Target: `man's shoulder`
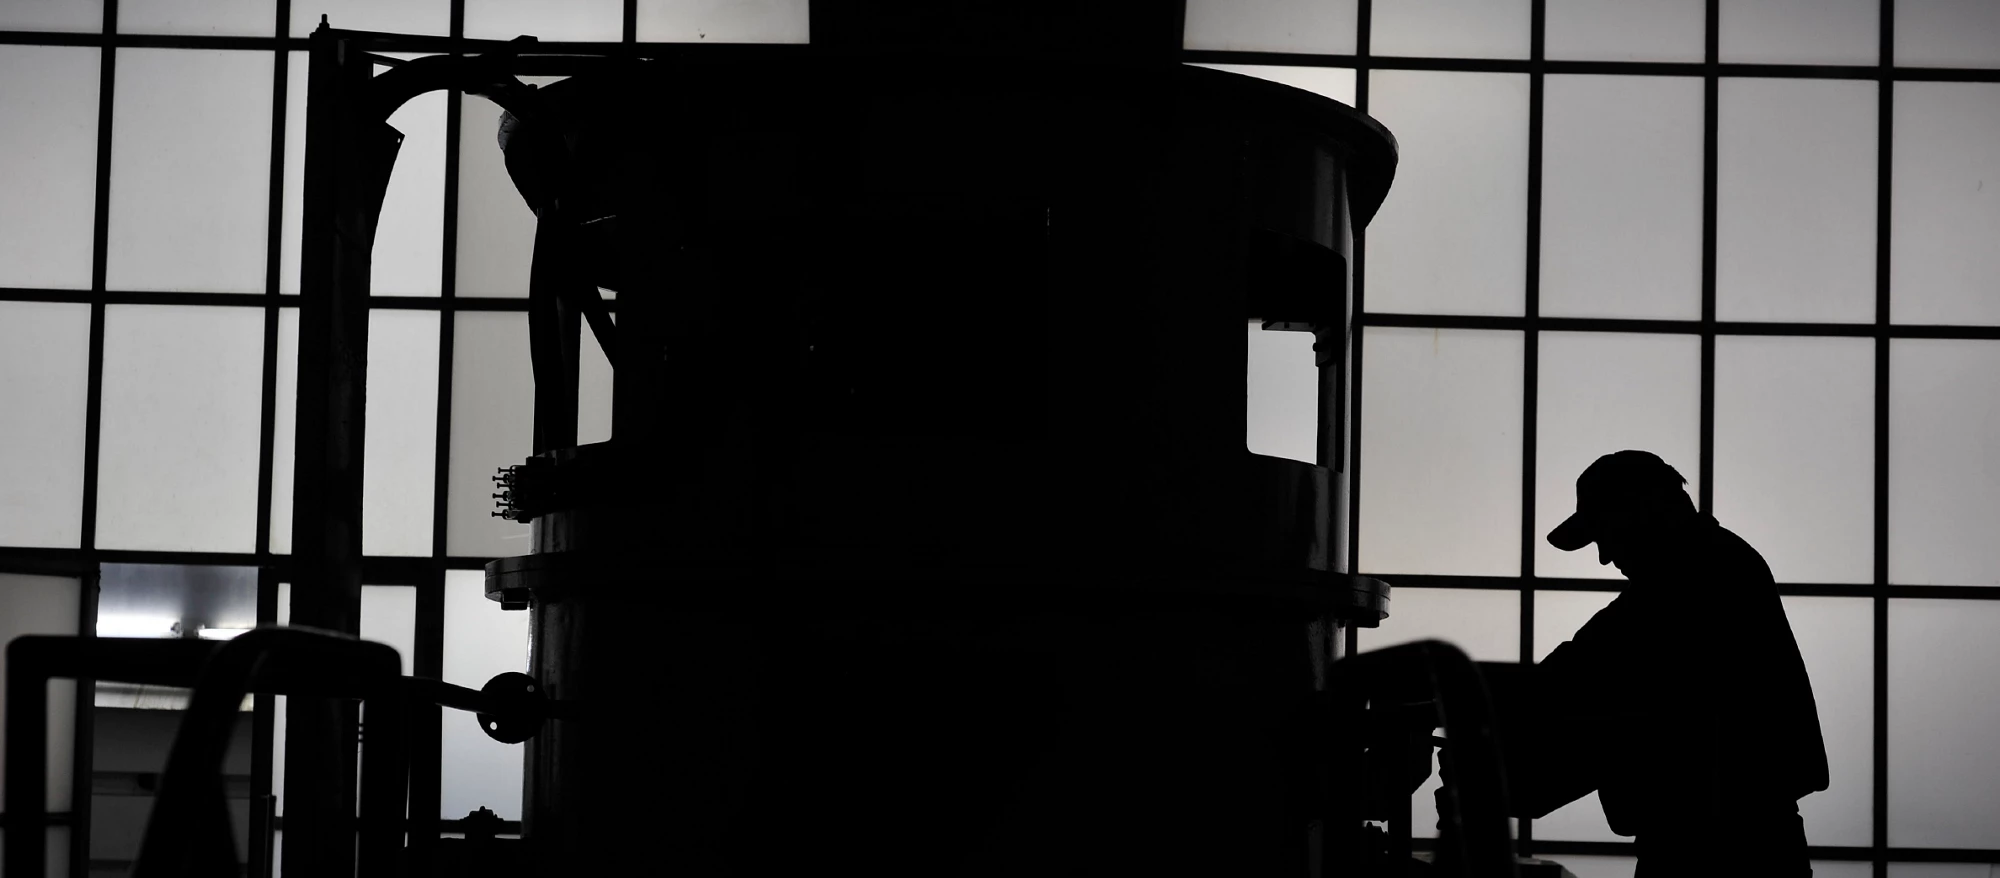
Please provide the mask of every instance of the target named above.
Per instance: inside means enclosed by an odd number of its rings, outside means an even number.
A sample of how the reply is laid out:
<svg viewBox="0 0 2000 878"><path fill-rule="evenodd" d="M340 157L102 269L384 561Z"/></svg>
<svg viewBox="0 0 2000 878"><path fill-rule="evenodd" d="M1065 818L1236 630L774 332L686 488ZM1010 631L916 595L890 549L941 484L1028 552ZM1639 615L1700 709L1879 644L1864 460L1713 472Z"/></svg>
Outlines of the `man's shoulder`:
<svg viewBox="0 0 2000 878"><path fill-rule="evenodd" d="M1743 538L1711 518L1708 522L1708 537L1704 561L1726 574L1767 583L1774 582L1774 576L1768 564L1761 554Z"/></svg>

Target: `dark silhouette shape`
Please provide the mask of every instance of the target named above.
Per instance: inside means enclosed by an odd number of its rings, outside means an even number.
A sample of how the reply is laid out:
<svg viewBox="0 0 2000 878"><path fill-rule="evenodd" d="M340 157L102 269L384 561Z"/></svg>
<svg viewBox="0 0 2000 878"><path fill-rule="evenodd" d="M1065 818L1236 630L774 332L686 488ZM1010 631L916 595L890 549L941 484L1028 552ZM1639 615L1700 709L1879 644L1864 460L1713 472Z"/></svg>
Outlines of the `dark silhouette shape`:
<svg viewBox="0 0 2000 878"><path fill-rule="evenodd" d="M1636 837L1642 878L1681 875L1810 876L1798 798L1828 788L1828 766L1810 682L1768 567L1755 549L1697 509L1682 488L1687 480L1653 453L1628 450L1600 457L1577 480L1577 512L1548 535L1549 543L1568 552L1596 543L1601 563L1616 565L1631 582L1620 595L1538 665L1490 676L1500 709L1517 814L1538 817L1595 789L1613 831Z"/></svg>

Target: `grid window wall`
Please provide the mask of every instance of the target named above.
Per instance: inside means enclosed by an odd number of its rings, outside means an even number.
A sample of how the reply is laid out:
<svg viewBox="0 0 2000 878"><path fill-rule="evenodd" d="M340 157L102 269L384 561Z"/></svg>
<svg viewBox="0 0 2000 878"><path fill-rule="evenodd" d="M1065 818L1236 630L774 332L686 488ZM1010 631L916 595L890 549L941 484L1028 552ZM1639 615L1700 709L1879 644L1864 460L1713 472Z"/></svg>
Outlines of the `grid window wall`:
<svg viewBox="0 0 2000 878"><path fill-rule="evenodd" d="M1357 242L1353 568L1396 584L1398 614L1360 645L1444 635L1485 658L1534 660L1610 597L1604 571L1539 540L1570 504L1570 480L1593 455L1625 446L1655 449L1689 476L1701 505L1763 550L1777 571L1821 704L1836 787L1803 803L1820 867L1900 875L2000 860L1994 760L1950 761L1992 723L1991 634L2000 617L2000 265L2000 41L2000 4L1939 0L1188 0L1185 60L1296 85L1355 105L1385 121L1403 145L1400 177L1372 230ZM339 28L421 35L412 51L466 49L458 40L536 36L670 54L679 43L806 43L807 0L145 0L20 0L0 5L0 267L0 627L12 633L93 631L104 621L92 588L105 564L255 568L260 621L282 619L290 537L306 40L323 13ZM391 122L406 135L376 244L364 513L366 625L404 650L409 671L467 685L525 665L525 619L482 599L479 567L522 546L526 528L489 518L484 474L526 455L525 282L533 219L506 179L491 135L498 109L480 98L438 93L410 102ZM413 811L452 819L481 804L518 820L519 756L446 713L437 740L416 747ZM89 703L58 691L50 805L69 815L50 837L71 875L87 872L90 797L69 794L91 776ZM1629 874L1629 848L1581 806L1518 829L1530 851L1573 855L1580 874ZM282 711L261 703L253 791L282 791ZM608 434L608 366L587 351L580 430L586 442ZM1310 421L1278 415L1251 447L1311 448Z"/></svg>

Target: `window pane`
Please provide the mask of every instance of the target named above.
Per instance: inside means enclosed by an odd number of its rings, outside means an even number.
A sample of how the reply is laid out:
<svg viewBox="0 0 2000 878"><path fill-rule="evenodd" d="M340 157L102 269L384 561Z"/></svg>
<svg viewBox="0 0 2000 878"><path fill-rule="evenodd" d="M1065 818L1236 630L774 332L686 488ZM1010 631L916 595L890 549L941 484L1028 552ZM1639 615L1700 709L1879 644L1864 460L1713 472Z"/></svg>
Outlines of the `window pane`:
<svg viewBox="0 0 2000 878"><path fill-rule="evenodd" d="M690 42L797 43L809 42L808 0L639 0L636 7L636 36L639 41Z"/></svg>
<svg viewBox="0 0 2000 878"><path fill-rule="evenodd" d="M1699 62L1705 59L1705 8L1701 0L1547 0L1545 52L1550 59L1686 62Z"/></svg>
<svg viewBox="0 0 2000 878"><path fill-rule="evenodd" d="M1534 654L1538 662L1571 637L1597 612L1618 596L1612 592L1555 591L1539 590L1535 593ZM1597 793L1592 793L1556 810L1532 823L1536 839L1572 841L1622 841L1627 839L1612 832L1605 820Z"/></svg>
<svg viewBox="0 0 2000 878"><path fill-rule="evenodd" d="M1508 589L1392 588L1390 615L1379 628L1358 630L1358 646L1367 651L1420 640L1437 639L1452 643L1478 662L1518 662L1520 658L1520 592Z"/></svg>
<svg viewBox="0 0 2000 878"><path fill-rule="evenodd" d="M293 2L291 9L291 36L306 37L318 27L323 13L331 27L343 29L410 34L445 35L449 33L449 0L314 0L314 2ZM297 105L287 112L297 112Z"/></svg>
<svg viewBox="0 0 2000 878"><path fill-rule="evenodd" d="M79 304L0 302L0 413L0 447L6 450L0 461L0 545L76 548L80 542L89 343L90 306Z"/></svg>
<svg viewBox="0 0 2000 878"><path fill-rule="evenodd" d="M1257 323L1249 323L1248 334L1246 433L1245 447L1251 453L1314 463L1317 457L1318 415L1318 370L1314 367L1313 333L1263 330Z"/></svg>
<svg viewBox="0 0 2000 878"><path fill-rule="evenodd" d="M1972 600L1892 599L1889 603L1888 710L1888 844L1903 847L2000 847L2000 826L1992 818L2000 812L2000 763L1986 757L1992 746L1992 730L2000 725L2000 681L1992 671L2000 665L2000 602Z"/></svg>
<svg viewBox="0 0 2000 878"><path fill-rule="evenodd" d="M1879 62L1879 42L1880 0L1722 0L1720 14L1719 53L1722 62L1873 65Z"/></svg>
<svg viewBox="0 0 2000 878"><path fill-rule="evenodd" d="M579 365L578 444L608 441L612 433L612 419L614 372L595 336L586 325L582 331Z"/></svg>
<svg viewBox="0 0 2000 878"><path fill-rule="evenodd" d="M1565 553L1546 543L1546 535L1575 511L1574 480L1599 456L1632 448L1655 453L1687 478L1689 497L1699 496L1699 338L1692 336L1596 333L1548 332L1541 334L1538 407L1535 564L1537 574L1544 577L1619 578L1615 568L1599 565L1595 546Z"/></svg>
<svg viewBox="0 0 2000 878"><path fill-rule="evenodd" d="M1637 860L1633 857L1566 855L1541 858L1550 859L1561 864L1578 878L1632 878L1636 873ZM1541 824L1537 823L1538 836Z"/></svg>
<svg viewBox="0 0 2000 878"><path fill-rule="evenodd" d="M1220 64L1198 64L1194 65L1259 78L1316 93L1352 106L1355 101L1356 74L1354 70L1349 68Z"/></svg>
<svg viewBox="0 0 2000 878"><path fill-rule="evenodd" d="M1721 337L1716 342L1714 512L1722 524L1744 538L1762 554L1780 582L1871 582L1873 575L1873 430L1874 342L1868 339L1829 338Z"/></svg>
<svg viewBox="0 0 2000 878"><path fill-rule="evenodd" d="M1614 76L1551 76L1546 79L1540 308L1543 315L1699 319L1701 306L1702 236L1703 90L1700 80L1688 78Z"/></svg>
<svg viewBox="0 0 2000 878"><path fill-rule="evenodd" d="M102 31L102 0L12 0L5 4L0 4L0 30L43 31L96 32Z"/></svg>
<svg viewBox="0 0 2000 878"><path fill-rule="evenodd" d="M1782 597L1787 617L1808 669L1831 770L1830 788L1800 800L1809 844L1867 846L1872 839L1873 643L1873 605L1868 598Z"/></svg>
<svg viewBox="0 0 2000 878"><path fill-rule="evenodd" d="M1359 629L1358 648L1368 651L1425 639L1438 639L1453 644L1477 661L1518 662L1520 593L1514 590L1393 588L1388 618L1376 629ZM1434 763L1432 776L1412 795L1412 836L1431 839L1437 835L1438 817L1435 796L1441 785Z"/></svg>
<svg viewBox="0 0 2000 878"><path fill-rule="evenodd" d="M1894 62L1903 66L1989 67L2000 66L2000 5L1984 0L1898 0L1895 7Z"/></svg>
<svg viewBox="0 0 2000 878"><path fill-rule="evenodd" d="M456 313L451 413L447 545L451 556L506 556L526 553L530 549L529 526L490 516L494 508L491 478L499 467L521 464L532 450L533 378L528 359L528 334L525 313L463 312Z"/></svg>
<svg viewBox="0 0 2000 878"><path fill-rule="evenodd" d="M1359 503L1359 563L1363 571L1380 574L1518 575L1520 571L1521 441L1524 345L1520 332L1370 327L1366 330Z"/></svg>
<svg viewBox="0 0 2000 878"><path fill-rule="evenodd" d="M2000 187L2000 83L1909 82L1896 84L1891 219L1893 319L1900 323L2000 323L2000 250L1992 244L2000 238L2000 198L1983 191L1988 182Z"/></svg>
<svg viewBox="0 0 2000 878"><path fill-rule="evenodd" d="M1372 10L1371 52L1377 55L1494 58L1527 58L1530 46L1530 5L1528 0L1399 0L1375 5Z"/></svg>
<svg viewBox="0 0 2000 878"><path fill-rule="evenodd" d="M402 674L411 675L416 647L415 620L417 589L409 586L364 585L362 590L359 625L359 635L362 639L380 642L395 648L401 657Z"/></svg>
<svg viewBox="0 0 2000 878"><path fill-rule="evenodd" d="M1876 309L1874 284L1877 86L1874 82L1724 78L1719 93L1717 277L1718 317L1725 320L1870 321Z"/></svg>
<svg viewBox="0 0 2000 878"><path fill-rule="evenodd" d="M230 292L263 292L266 260L273 61L268 53L177 49L121 49L118 54L109 221L107 283L113 289Z"/></svg>
<svg viewBox="0 0 2000 878"><path fill-rule="evenodd" d="M275 24L275 3L271 0L145 0L118 4L118 29L120 33L258 36L272 36Z"/></svg>
<svg viewBox="0 0 2000 878"><path fill-rule="evenodd" d="M378 295L437 296L441 290L443 193L446 93L439 91L417 96L391 115L389 125L405 135L384 197L382 213L372 250L371 293ZM302 227L309 54L295 51L289 58L286 127L284 230L281 248L280 289L288 294L299 292L299 237Z"/></svg>
<svg viewBox="0 0 2000 878"><path fill-rule="evenodd" d="M1285 52L1325 54L1352 54L1356 48L1357 7L1353 0L1187 0L1183 44L1190 49Z"/></svg>
<svg viewBox="0 0 2000 878"><path fill-rule="evenodd" d="M617 0L567 0L559 5L540 0L472 0L466 4L464 17L465 37L477 39L510 39L522 35L534 35L542 42L565 41L594 41L615 42L622 39L622 4Z"/></svg>
<svg viewBox="0 0 2000 878"><path fill-rule="evenodd" d="M297 372L298 358L298 311L294 308L282 308L279 313L272 463L272 498L270 508L270 548L273 553L287 554L291 551L296 443Z"/></svg>
<svg viewBox="0 0 2000 878"><path fill-rule="evenodd" d="M1994 425L2000 422L2000 390L1994 379L2000 375L2000 342L1955 340L1899 340L1892 343L1890 408L1889 577L1893 583L1956 585L2000 585L2000 489L2000 444L1995 443Z"/></svg>
<svg viewBox="0 0 2000 878"><path fill-rule="evenodd" d="M462 297L527 297L537 221L508 175L496 137L501 109L486 99L468 96L461 102L461 135L455 293ZM552 77L522 77L522 81L540 85L560 80Z"/></svg>
<svg viewBox="0 0 2000 878"><path fill-rule="evenodd" d="M0 573L0 644L10 643L17 637L30 634L77 635L81 584L76 578ZM72 800L72 757L75 735L74 711L75 681L52 681L48 686L48 755L45 767L47 788L46 807L53 811L69 810ZM0 703L0 748L4 748L5 703ZM6 672L5 649L0 647L0 676ZM0 782L4 782L5 765L0 765Z"/></svg>
<svg viewBox="0 0 2000 878"><path fill-rule="evenodd" d="M97 48L0 46L0 190L8 194L0 200L0 285L57 288L87 288L91 284L100 52Z"/></svg>
<svg viewBox="0 0 2000 878"><path fill-rule="evenodd" d="M1840 861L1826 861L1814 860L1811 864L1813 878L1873 878L1872 864L1866 862ZM1891 875L1896 874L1892 865Z"/></svg>
<svg viewBox="0 0 2000 878"><path fill-rule="evenodd" d="M369 555L430 555L432 547L437 413L440 315L434 311L374 310L370 314L362 550Z"/></svg>
<svg viewBox="0 0 2000 878"><path fill-rule="evenodd" d="M1401 149L1396 188L1366 232L1367 309L1377 312L1519 315L1524 307L1526 160L1528 79L1526 75L1384 70L1372 73L1370 113L1395 133Z"/></svg>
<svg viewBox="0 0 2000 878"><path fill-rule="evenodd" d="M499 673L528 671L529 611L505 611L484 596L484 574L480 571L450 571L446 573L443 678L446 682L477 689ZM490 808L504 819L519 819L521 814L524 749L494 741L479 729L474 715L447 709L442 716L443 751L441 817L457 819L482 806Z"/></svg>
<svg viewBox="0 0 2000 878"><path fill-rule="evenodd" d="M263 310L248 307L114 306L106 308L98 492L98 545L102 548L189 551L246 552L254 550L260 439Z"/></svg>

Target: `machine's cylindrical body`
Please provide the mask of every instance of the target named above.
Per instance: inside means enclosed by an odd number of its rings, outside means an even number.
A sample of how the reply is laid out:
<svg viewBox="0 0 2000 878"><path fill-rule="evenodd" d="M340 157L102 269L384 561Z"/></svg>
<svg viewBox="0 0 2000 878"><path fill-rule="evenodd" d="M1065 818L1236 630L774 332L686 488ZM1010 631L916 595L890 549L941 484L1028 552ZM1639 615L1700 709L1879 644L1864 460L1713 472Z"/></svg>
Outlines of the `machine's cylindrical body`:
<svg viewBox="0 0 2000 878"><path fill-rule="evenodd" d="M534 517L537 553L489 566L491 595L532 606L534 677L579 715L552 721L530 745L525 834L545 866L567 873L794 874L824 870L895 874L1303 874L1325 809L1308 706L1353 619L1379 616L1379 600L1346 571L1348 252L1393 172L1394 142L1373 122L1336 103L1267 82L1181 65L931 64L918 75L892 61L823 57L782 63L658 65L551 86L544 95L569 136L559 209L542 214L573 229L561 259L617 295L614 441L546 452L533 465L556 499ZM1251 455L1245 449L1245 321L1316 335L1320 424L1317 464Z"/></svg>

